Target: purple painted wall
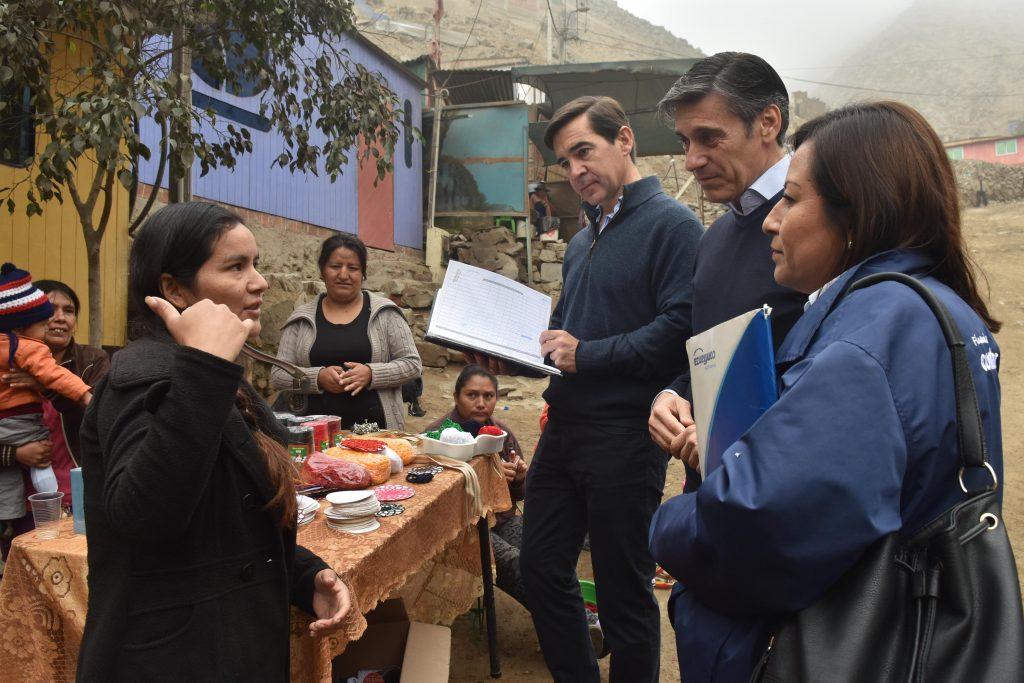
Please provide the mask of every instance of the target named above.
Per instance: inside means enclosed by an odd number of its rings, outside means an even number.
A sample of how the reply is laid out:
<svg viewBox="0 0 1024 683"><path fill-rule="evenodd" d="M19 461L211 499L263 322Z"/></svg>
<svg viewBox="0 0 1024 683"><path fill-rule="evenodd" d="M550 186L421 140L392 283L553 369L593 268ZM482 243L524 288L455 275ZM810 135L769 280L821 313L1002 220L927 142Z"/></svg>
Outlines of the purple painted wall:
<svg viewBox="0 0 1024 683"><path fill-rule="evenodd" d="M265 132L250 127L254 151L239 158L234 169L217 168L200 178L198 163L193 170L193 195L261 212L351 233L358 233L358 177L353 155L343 174L332 184L324 173L317 175L290 172L271 163L284 148L283 139L273 131ZM394 167L394 243L419 249L423 248L422 169L423 157L422 144L413 142L410 166L405 163L404 141L401 134L395 149ZM410 100L413 126L421 126L422 102L419 83L383 59L375 52L350 36L344 36L338 46L347 48L353 61L382 74L399 98L399 108ZM150 161L141 161L140 181L151 184L155 178L158 157L159 127L151 118L141 122L143 140L153 151ZM260 97L240 97L215 89L200 78L193 77L193 92L205 93L243 110L258 114ZM323 143L323 135L314 130L310 133L313 143ZM212 139L217 132L208 124L204 124L204 134ZM218 117L218 128L240 124Z"/></svg>

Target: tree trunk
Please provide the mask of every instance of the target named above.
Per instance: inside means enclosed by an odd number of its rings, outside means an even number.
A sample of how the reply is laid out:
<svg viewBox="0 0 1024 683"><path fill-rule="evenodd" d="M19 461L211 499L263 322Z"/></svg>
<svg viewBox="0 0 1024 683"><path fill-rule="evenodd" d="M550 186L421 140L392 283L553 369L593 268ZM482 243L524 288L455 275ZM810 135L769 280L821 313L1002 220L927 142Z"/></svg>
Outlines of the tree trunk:
<svg viewBox="0 0 1024 683"><path fill-rule="evenodd" d="M87 250L88 278L89 326L89 345L96 347L102 347L103 331L102 282L100 260L102 238L96 236L91 227L83 224L83 233L85 237Z"/></svg>

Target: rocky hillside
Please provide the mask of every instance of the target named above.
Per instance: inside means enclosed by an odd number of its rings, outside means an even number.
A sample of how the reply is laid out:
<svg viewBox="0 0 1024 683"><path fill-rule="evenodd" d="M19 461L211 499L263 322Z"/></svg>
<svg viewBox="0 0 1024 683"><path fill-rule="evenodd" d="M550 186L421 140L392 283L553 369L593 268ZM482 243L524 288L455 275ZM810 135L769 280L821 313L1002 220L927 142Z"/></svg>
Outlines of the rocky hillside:
<svg viewBox="0 0 1024 683"><path fill-rule="evenodd" d="M946 140L1007 133L1017 124L1024 130L1024 47L1019 32L1024 24L1024 3L1017 0L917 0L873 39L851 52L841 67L819 80L839 84L861 86L862 90L823 86L807 85L832 106L865 99L894 98L908 103L922 111Z"/></svg>
<svg viewBox="0 0 1024 683"><path fill-rule="evenodd" d="M537 64L548 63L546 26L549 7L547 0L481 0L446 0L442 27L442 64L446 67L464 67L515 62ZM579 63L593 61L651 59L701 56L700 51L661 27L655 26L625 11L613 0L551 0L550 6L557 23L552 35L553 61L558 62L558 33L563 17L563 2L570 13L585 6L587 11L578 13L578 24L571 22L569 34L578 33L579 37L567 42L567 61ZM400 59L411 59L427 52L432 30L434 0L359 0L356 4L360 18L360 28L369 38ZM474 27L474 19L479 5L480 10Z"/></svg>

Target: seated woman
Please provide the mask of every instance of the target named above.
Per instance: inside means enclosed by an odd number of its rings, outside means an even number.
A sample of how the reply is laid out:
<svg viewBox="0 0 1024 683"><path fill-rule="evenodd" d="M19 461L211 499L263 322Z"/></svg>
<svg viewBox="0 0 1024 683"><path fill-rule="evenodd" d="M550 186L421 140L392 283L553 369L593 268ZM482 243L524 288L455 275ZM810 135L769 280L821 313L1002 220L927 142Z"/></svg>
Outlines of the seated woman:
<svg viewBox="0 0 1024 683"><path fill-rule="evenodd" d="M818 601L876 541L896 531L912 534L967 496L958 485L959 458L951 355L934 315L918 294L899 282L884 282L847 294L850 284L872 273L895 271L918 278L944 304L963 337L975 384L989 461L1000 480L1003 468L997 347L993 334L1000 329L978 290L973 264L963 241L956 180L940 139L919 113L904 104L885 102L849 106L810 121L797 131L783 197L763 223L770 236L777 282L809 295L808 307L777 352L781 394L777 402L733 445L696 492L677 496L661 506L651 525L651 550L656 560L678 580L671 607L683 681L747 681L767 643L769 627L780 614L798 611Z"/></svg>
<svg viewBox="0 0 1024 683"><path fill-rule="evenodd" d="M235 361L246 341L259 335L260 305L268 284L256 269L258 254L255 238L238 216L219 206L202 202L172 204L148 218L135 238L130 255L129 302L145 333L117 354L85 417L80 440L88 527L88 609L77 674L80 681L177 680L289 681L290 603L317 617L308 629L313 636L337 629L349 608L350 597L339 577L319 558L296 544L296 502L293 466L284 444L287 437L266 404L243 376L244 368Z"/></svg>
<svg viewBox="0 0 1024 683"><path fill-rule="evenodd" d="M311 389L305 414L338 415L342 420L342 428L347 429L360 422L375 422L383 429L399 431L404 430L403 384L421 376L422 365L409 327L400 308L388 299L362 290L367 268L367 249L359 238L340 232L324 241L318 263L327 291L311 302L298 307L284 324L277 357L305 369ZM281 390L292 389L292 378L283 370L274 367L271 375L272 387Z"/></svg>
<svg viewBox="0 0 1024 683"><path fill-rule="evenodd" d="M506 432L507 436L501 456L513 503L524 500L524 484L528 467L516 438L507 426L493 419L493 414L498 394L498 382L495 376L480 366L467 365L462 371L456 381L454 392L455 405L447 415L432 422L423 431L436 430L447 418L458 423L474 435L485 425L493 425ZM496 585L525 606L524 591L519 570L519 550L522 539L522 518L514 510L496 514L497 522L491 533L496 567Z"/></svg>

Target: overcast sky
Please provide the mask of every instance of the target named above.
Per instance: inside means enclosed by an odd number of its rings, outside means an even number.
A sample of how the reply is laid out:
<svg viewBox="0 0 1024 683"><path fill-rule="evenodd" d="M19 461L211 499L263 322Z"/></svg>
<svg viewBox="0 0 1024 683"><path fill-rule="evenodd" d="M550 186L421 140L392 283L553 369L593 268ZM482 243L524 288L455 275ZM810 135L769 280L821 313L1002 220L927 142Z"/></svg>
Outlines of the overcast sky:
<svg viewBox="0 0 1024 683"><path fill-rule="evenodd" d="M866 37L872 35L910 5L913 0L859 0L855 2L824 2L820 0L776 0L772 2L743 0L617 0L621 7L640 17L663 27L708 54L729 50L751 52L764 57L786 78L790 89L807 89L806 85L792 80L793 76L815 80L832 72L829 68L841 63L842 56Z"/></svg>

